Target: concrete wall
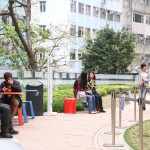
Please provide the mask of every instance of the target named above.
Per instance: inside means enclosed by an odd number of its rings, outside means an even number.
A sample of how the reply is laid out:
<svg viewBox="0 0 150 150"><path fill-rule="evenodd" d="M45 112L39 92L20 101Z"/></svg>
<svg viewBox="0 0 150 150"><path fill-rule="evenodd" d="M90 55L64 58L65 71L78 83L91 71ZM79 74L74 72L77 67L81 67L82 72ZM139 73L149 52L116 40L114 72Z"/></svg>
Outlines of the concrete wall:
<svg viewBox="0 0 150 150"><path fill-rule="evenodd" d="M20 72L18 71L10 71L13 75L14 78L20 81L20 83L24 85L31 84L38 85L42 83L43 84L46 86L47 86L47 72L37 72L33 73L29 71ZM136 82L137 76L129 75L120 75L96 74L97 80L97 84L136 84ZM58 72L54 72L53 75L53 83L54 85L65 84L73 84L75 80L80 74L81 73L74 73ZM0 82L3 81L3 75L5 71L3 70L0 75Z"/></svg>

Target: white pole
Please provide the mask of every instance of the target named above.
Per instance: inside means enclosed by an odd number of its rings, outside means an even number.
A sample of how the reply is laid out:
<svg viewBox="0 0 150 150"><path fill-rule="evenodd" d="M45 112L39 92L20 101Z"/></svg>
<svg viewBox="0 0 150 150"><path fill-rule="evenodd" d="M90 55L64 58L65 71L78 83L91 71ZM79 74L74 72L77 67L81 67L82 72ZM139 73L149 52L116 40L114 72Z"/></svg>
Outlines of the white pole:
<svg viewBox="0 0 150 150"><path fill-rule="evenodd" d="M51 56L48 56L47 65L47 71L48 69L47 74L47 81L48 79L47 88L47 95L48 93L47 102L47 113L44 114L46 115L57 115L57 112L53 112L52 108L52 104L53 100L52 101L53 93L53 73L52 64L52 60Z"/></svg>

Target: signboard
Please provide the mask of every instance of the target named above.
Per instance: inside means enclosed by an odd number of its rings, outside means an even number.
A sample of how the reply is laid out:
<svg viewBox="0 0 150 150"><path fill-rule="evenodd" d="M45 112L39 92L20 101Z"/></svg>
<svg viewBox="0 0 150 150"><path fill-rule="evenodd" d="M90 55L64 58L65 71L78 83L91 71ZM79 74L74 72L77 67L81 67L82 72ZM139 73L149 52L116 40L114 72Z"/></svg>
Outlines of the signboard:
<svg viewBox="0 0 150 150"><path fill-rule="evenodd" d="M124 110L125 101L125 97L120 97L119 102L119 108L120 110Z"/></svg>

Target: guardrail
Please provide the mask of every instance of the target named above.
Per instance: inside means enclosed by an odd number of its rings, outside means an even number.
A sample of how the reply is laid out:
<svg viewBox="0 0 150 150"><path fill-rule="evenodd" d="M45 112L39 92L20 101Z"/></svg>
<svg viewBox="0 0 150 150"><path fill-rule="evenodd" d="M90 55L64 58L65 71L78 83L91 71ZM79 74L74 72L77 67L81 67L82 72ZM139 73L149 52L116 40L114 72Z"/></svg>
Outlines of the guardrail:
<svg viewBox="0 0 150 150"><path fill-rule="evenodd" d="M115 131L116 125L115 127L116 117L116 98L119 98L120 102L119 103L119 128L123 128L122 126L122 122L121 117L122 119L122 114L121 112L124 108L124 103L120 101L125 101L125 100L129 101L133 101L134 103L134 119L133 121L137 122L136 117L136 104L138 101L139 105L139 150L143 150L143 104L150 104L150 101L146 100L142 97L141 96L142 94L138 96L140 96L137 100L136 96L137 90L141 90L141 93L144 90L150 90L150 88L140 87L142 88L136 87L128 89L123 89L121 88L117 90L112 90L111 97L111 127L112 143L110 144L105 144L102 146L109 147L121 147L125 146L121 144L116 144L115 141L115 137L116 133ZM122 93L130 90L132 90L134 93L134 97L122 97Z"/></svg>

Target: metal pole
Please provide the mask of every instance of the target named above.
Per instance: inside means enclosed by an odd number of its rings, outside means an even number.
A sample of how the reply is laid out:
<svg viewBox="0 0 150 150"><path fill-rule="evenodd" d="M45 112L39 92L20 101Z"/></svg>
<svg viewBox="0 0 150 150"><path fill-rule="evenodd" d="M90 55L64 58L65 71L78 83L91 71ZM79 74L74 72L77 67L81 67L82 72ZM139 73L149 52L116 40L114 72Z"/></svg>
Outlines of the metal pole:
<svg viewBox="0 0 150 150"><path fill-rule="evenodd" d="M52 75L52 67L51 63L52 65L52 60L50 56L48 58L48 65L47 63L48 67L48 77L47 75L48 79L48 84L47 82L48 88L47 86L48 94L47 108L47 112L50 113L52 112L52 84L53 86L52 80L53 82Z"/></svg>
<svg viewBox="0 0 150 150"><path fill-rule="evenodd" d="M138 88L134 87L134 121L136 121L136 93L137 89Z"/></svg>
<svg viewBox="0 0 150 150"><path fill-rule="evenodd" d="M47 73L47 82L48 80L47 87L47 92L48 96L47 101L47 113L46 111L45 115L57 115L57 112L53 112L52 107L52 101L53 87L53 73L52 64L52 60L51 56L48 56L47 67L48 72Z"/></svg>
<svg viewBox="0 0 150 150"><path fill-rule="evenodd" d="M116 117L115 119L116 109L116 103L115 92L113 89L112 97L112 101L113 105L112 110L112 145L115 145L115 121Z"/></svg>
<svg viewBox="0 0 150 150"><path fill-rule="evenodd" d="M113 127L113 120L114 118L113 119L114 115L113 117L114 112L113 107L114 109L114 99L115 93L114 95L115 91L116 90L112 90L111 93L111 132L105 132L105 134L109 134L112 135ZM116 132L118 133L114 133L117 135L122 134L120 132ZM116 103L116 102L115 101L115 103Z"/></svg>
<svg viewBox="0 0 150 150"><path fill-rule="evenodd" d="M122 112L119 108L119 127L121 127L121 122L122 116L121 118ZM121 98L122 93L120 88L119 94Z"/></svg>
<svg viewBox="0 0 150 150"><path fill-rule="evenodd" d="M102 146L109 147L123 147L123 145L121 144L117 144L116 146L115 141L115 124L116 116L115 118L116 110L116 101L115 90L112 90L112 112L111 110L112 115L111 120L112 118L112 144L105 144Z"/></svg>
<svg viewBox="0 0 150 150"><path fill-rule="evenodd" d="M139 150L143 150L143 98L140 97L139 100Z"/></svg>

